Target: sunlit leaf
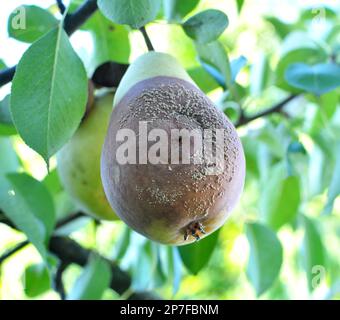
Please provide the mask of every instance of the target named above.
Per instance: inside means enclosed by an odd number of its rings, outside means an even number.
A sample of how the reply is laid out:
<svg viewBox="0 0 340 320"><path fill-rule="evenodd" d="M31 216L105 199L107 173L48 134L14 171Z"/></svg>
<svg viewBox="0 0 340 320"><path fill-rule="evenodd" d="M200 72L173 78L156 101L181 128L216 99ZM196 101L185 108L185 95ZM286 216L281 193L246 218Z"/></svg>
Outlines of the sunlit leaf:
<svg viewBox="0 0 340 320"><path fill-rule="evenodd" d="M186 1L180 0L163 0L164 14L165 17L167 21L181 22L181 20L197 6L200 1L201 0L184 0Z"/></svg>
<svg viewBox="0 0 340 320"><path fill-rule="evenodd" d="M23 277L23 282L25 294L30 298L34 298L48 291L51 287L49 270L47 268L45 264L34 264L27 267L24 272Z"/></svg>
<svg viewBox="0 0 340 320"><path fill-rule="evenodd" d="M211 76L215 78L216 81L224 87L231 85L232 79L231 69L228 55L223 45L219 42L215 41L208 44L201 44L197 43L196 47L200 61L202 65Z"/></svg>
<svg viewBox="0 0 340 320"><path fill-rule="evenodd" d="M47 189L43 185L43 184L24 173L8 173L2 180L0 191L0 207L6 215L19 229L25 233L28 238L36 247L45 260L47 257L46 246L53 231L55 223L55 210L53 200Z"/></svg>
<svg viewBox="0 0 340 320"><path fill-rule="evenodd" d="M58 21L52 14L46 10L37 6L31 5L25 5L17 8L14 11L10 16L8 22L8 32L9 36L23 42L32 43L58 25Z"/></svg>
<svg viewBox="0 0 340 320"><path fill-rule="evenodd" d="M333 90L340 86L340 67L335 64L327 63L329 64L319 64L311 66L304 63L297 63L289 66L286 71L285 78L289 84L295 87L303 90L309 92L313 93L317 95L321 95Z"/></svg>
<svg viewBox="0 0 340 320"><path fill-rule="evenodd" d="M282 246L275 233L268 228L257 223L246 224L246 232L250 247L250 253L247 271L247 275L257 294L259 296L272 286L272 285L277 278L279 274L281 267L283 256Z"/></svg>
<svg viewBox="0 0 340 320"><path fill-rule="evenodd" d="M227 15L221 11L213 9L209 9L199 13L194 16L190 18L182 25L187 35L196 41L200 43L208 43L218 38L228 26L229 22Z"/></svg>
<svg viewBox="0 0 340 320"><path fill-rule="evenodd" d="M109 288L112 275L111 270L109 263L102 258L96 255L92 255L88 263L80 276L76 281L76 282L67 298L69 300L100 300L105 290Z"/></svg>
<svg viewBox="0 0 340 320"><path fill-rule="evenodd" d="M287 170L284 164L280 164L271 169L271 173L261 193L260 204L261 215L267 224L274 229L278 229L285 224L293 221L297 214L300 203L300 182L298 176L287 176Z"/></svg>
<svg viewBox="0 0 340 320"><path fill-rule="evenodd" d="M285 78L285 74L288 67L292 64L301 62L306 63L312 64L322 62L327 59L327 55L323 50L314 47L310 48L305 48L301 47L303 48L298 48L290 51L282 56L276 68L276 82L277 86L292 93L298 93L302 90L293 86L288 83Z"/></svg>
<svg viewBox="0 0 340 320"><path fill-rule="evenodd" d="M110 61L115 61L121 63L129 63L130 45L128 31L125 26L118 25L113 23L105 17L98 10L82 28L84 30L89 31L92 37L94 45L94 50L91 61L93 68L95 68L105 62Z"/></svg>
<svg viewBox="0 0 340 320"><path fill-rule="evenodd" d="M64 30L60 27L53 30L33 44L25 53L20 61L12 84L11 109L14 123L20 135L28 146L36 151L48 162L49 158L59 150L71 137L76 130L84 113L87 98L88 84L86 73L83 64L74 51Z"/></svg>
<svg viewBox="0 0 340 320"><path fill-rule="evenodd" d="M177 247L179 252L182 260L189 272L193 274L197 274L206 266L210 259L216 245L217 245L218 239L219 231L217 231L205 238L195 243L189 245Z"/></svg>
<svg viewBox="0 0 340 320"><path fill-rule="evenodd" d="M314 269L318 267L326 268L325 263L325 254L323 245L320 234L314 221L304 215L302 218L305 233L303 242L302 251L302 255L309 288L312 291L315 287L315 278L313 282L313 279L315 270Z"/></svg>
<svg viewBox="0 0 340 320"><path fill-rule="evenodd" d="M137 29L143 26L149 22L154 20L160 8L161 2L160 0L127 0L123 1L119 0L98 0L98 4L99 8L104 15L113 22L119 24L126 24L132 27Z"/></svg>
<svg viewBox="0 0 340 320"><path fill-rule="evenodd" d="M329 187L328 194L328 198L324 211L325 214L328 214L332 212L333 206L335 200L340 194L340 144L339 142L335 151L336 157L336 163L334 169L334 171L330 186Z"/></svg>
<svg viewBox="0 0 340 320"><path fill-rule="evenodd" d="M7 136L16 134L16 130L13 124L12 118L10 112L10 96L8 95L1 101L0 102L0 136Z"/></svg>

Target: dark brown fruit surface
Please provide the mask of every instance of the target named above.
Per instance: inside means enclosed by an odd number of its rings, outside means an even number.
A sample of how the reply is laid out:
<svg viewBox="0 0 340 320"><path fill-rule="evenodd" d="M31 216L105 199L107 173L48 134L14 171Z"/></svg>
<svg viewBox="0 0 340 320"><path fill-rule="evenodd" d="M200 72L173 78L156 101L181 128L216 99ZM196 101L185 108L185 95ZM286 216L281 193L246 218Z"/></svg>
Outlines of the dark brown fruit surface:
<svg viewBox="0 0 340 320"><path fill-rule="evenodd" d="M108 200L118 216L136 231L153 240L165 244L180 245L190 243L211 233L223 225L229 214L236 204L242 192L245 178L245 163L243 149L234 127L223 113L194 85L184 80L171 77L156 77L137 82L124 96L114 108L103 149L101 163L101 177ZM170 149L168 159L163 159L165 164L118 164L116 157L116 152L122 142L115 141L119 129L132 129L137 134L137 162L140 146L138 142L139 126L140 121L148 121L148 132L155 128L165 130L171 138L171 129L197 129L203 132L204 129L225 129L224 168L219 174L209 174L209 164L171 164ZM148 142L148 149L156 142Z"/></svg>

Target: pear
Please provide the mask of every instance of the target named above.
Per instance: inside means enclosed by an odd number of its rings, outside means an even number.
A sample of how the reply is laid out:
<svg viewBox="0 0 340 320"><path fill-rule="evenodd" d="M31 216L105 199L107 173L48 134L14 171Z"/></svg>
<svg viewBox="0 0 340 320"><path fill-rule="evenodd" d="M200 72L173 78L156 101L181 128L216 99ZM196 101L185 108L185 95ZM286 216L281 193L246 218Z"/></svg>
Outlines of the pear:
<svg viewBox="0 0 340 320"><path fill-rule="evenodd" d="M143 55L130 65L115 94L114 107L102 152L101 163L101 176L105 192L112 207L120 218L133 229L148 238L157 242L170 245L184 245L203 238L221 227L238 201L243 189L245 177L245 161L243 149L235 128L226 116L200 90L175 58L165 53L151 52ZM195 149L194 131L205 147ZM212 152L210 157L204 157L196 150L209 150L209 140ZM219 155L220 161L211 161ZM217 136L222 129L223 135Z"/></svg>
<svg viewBox="0 0 340 320"><path fill-rule="evenodd" d="M102 185L100 175L100 162L101 152L109 122L112 109L113 94L109 93L97 98L91 108L89 108L83 121L73 137L57 154L57 169L62 183L65 189L72 197L84 212L99 219L112 220L118 219L107 200Z"/></svg>

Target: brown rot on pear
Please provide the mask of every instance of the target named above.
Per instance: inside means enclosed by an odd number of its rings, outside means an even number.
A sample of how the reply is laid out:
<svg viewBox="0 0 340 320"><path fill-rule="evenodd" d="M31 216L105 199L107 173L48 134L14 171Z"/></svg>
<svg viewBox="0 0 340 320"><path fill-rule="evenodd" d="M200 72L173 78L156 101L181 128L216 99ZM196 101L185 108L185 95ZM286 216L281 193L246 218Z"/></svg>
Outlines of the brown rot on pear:
<svg viewBox="0 0 340 320"><path fill-rule="evenodd" d="M184 245L198 240L210 234L222 226L239 199L243 189L245 174L245 161L242 145L234 127L228 119L195 84L175 58L163 53L150 52L142 56L132 63L123 78L115 94L114 107L102 152L101 163L101 177L106 196L117 215L133 229L151 240L170 245ZM213 157L202 157L201 151L209 150L210 142ZM204 149L194 148L202 142ZM219 162L211 161L219 156Z"/></svg>

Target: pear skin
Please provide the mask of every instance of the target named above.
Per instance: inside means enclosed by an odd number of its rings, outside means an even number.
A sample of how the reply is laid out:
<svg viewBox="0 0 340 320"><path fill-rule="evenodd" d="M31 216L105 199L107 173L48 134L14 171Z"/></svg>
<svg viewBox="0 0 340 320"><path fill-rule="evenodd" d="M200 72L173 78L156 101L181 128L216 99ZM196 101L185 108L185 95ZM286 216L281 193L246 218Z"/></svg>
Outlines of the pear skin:
<svg viewBox="0 0 340 320"><path fill-rule="evenodd" d="M112 110L113 94L107 94L96 99L93 106L70 141L57 153L57 169L62 183L65 189L72 197L84 212L97 218L107 220L113 220L118 219L107 200L102 185L100 175L100 156Z"/></svg>
<svg viewBox="0 0 340 320"><path fill-rule="evenodd" d="M101 156L101 175L105 192L112 207L120 218L133 229L151 240L168 245L184 245L198 240L212 233L223 225L240 198L243 189L245 177L245 161L243 149L235 128L226 116L204 94L193 82L186 72L174 58L166 54L152 52L139 57L128 69L116 93L113 110ZM155 141L140 142L139 138L142 133L140 127L141 122L147 122L149 135L153 129L162 129L169 138L167 146L171 146L173 129L197 130L203 135L204 130L223 129L223 168L217 173L211 174L211 165L207 162L199 164L190 162L189 164L171 162L170 151L159 163L143 162L138 161L140 151L151 150L155 145ZM117 156L123 144L116 136L123 129L136 134L136 145L137 163L121 163ZM177 144L193 158L195 154L191 152L190 135L177 138ZM124 143L129 146L134 144L133 139ZM185 146L183 141L188 138L190 143Z"/></svg>

